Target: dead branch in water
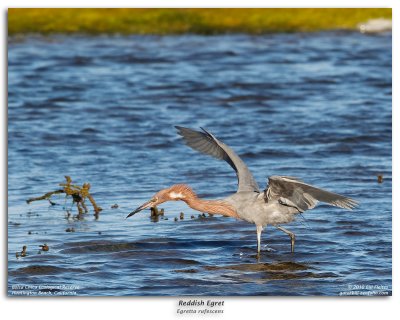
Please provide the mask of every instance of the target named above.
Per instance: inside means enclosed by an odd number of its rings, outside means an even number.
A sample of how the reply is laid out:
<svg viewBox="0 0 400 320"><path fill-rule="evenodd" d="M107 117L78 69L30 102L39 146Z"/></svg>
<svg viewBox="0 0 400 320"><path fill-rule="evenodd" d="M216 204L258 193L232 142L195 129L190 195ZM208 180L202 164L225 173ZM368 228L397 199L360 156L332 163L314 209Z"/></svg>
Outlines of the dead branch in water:
<svg viewBox="0 0 400 320"><path fill-rule="evenodd" d="M93 207L96 217L102 209L102 208L97 205L93 197L89 191L91 186L89 183L85 183L81 186L76 185L72 184L72 180L69 176L65 176L66 183L60 183L59 185L64 188L53 191L47 192L43 196L31 198L26 200L28 204L33 201L44 200L48 200L53 206L54 204L50 199L52 195L57 194L65 193L66 197L71 196L73 200L77 207L79 214L87 213L88 209L85 203L86 198L89 200Z"/></svg>
<svg viewBox="0 0 400 320"><path fill-rule="evenodd" d="M53 194L57 194L64 193L64 190L60 189L62 190L57 190L49 192L48 192L42 196L38 197L31 198L25 201L28 203L28 204L33 201L42 200L46 200L50 201L51 204L53 204L50 199L50 198Z"/></svg>

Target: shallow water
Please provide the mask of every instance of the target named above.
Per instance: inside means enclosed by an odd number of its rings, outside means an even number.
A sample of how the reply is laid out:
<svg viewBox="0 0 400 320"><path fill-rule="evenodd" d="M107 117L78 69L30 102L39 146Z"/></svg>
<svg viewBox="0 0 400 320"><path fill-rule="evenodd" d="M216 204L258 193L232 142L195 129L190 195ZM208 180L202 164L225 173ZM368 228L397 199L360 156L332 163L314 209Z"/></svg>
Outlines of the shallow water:
<svg viewBox="0 0 400 320"><path fill-rule="evenodd" d="M38 291L34 286L47 285L42 294L111 295L336 295L356 289L378 295L391 292L391 34L369 36L356 33L332 33L314 34L283 34L260 36L235 35L206 37L198 36L63 37L10 39L8 49L8 170L8 282L10 295ZM126 220L126 215L160 189L176 183L188 183L203 197L218 198L234 192L236 187L235 174L227 164L194 152L183 144L175 132L174 125L206 128L241 154L263 188L269 175L293 175L319 186L357 199L362 204L355 211L347 211L324 205L305 213L287 227L297 235L296 252L291 255L289 237L273 227L268 227L263 234L263 252L259 261L255 259L256 241L255 227L247 223L219 216L199 218L198 213L177 202L163 204L167 218L152 223L148 210ZM97 220L90 211L82 220L73 219L77 212L62 196L54 196L55 207L43 200L26 205L25 200L57 188L68 174L76 183L91 182L94 197L103 210ZM16 259L15 253L27 244L28 256ZM39 254L39 244L47 243L51 250ZM174 221L182 210L186 219ZM383 174L383 183L377 183L377 174ZM18 290L15 285L27 285L26 289Z"/></svg>

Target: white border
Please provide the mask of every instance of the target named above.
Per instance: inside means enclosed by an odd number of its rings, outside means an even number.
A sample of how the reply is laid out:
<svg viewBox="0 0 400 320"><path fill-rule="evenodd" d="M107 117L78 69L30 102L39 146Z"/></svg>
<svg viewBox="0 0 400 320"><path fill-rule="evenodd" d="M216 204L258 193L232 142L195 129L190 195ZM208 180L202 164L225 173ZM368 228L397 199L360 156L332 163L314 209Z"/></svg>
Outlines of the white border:
<svg viewBox="0 0 400 320"><path fill-rule="evenodd" d="M1 116L2 124L0 132L0 139L2 146L0 186L3 232L0 238L2 251L1 268L3 272L1 279L2 289L0 311L3 319L50 320L103 319L158 319L199 318L199 316L180 316L175 314L177 307L178 299L173 297L159 298L136 297L120 298L93 297L89 298L7 298L7 239L6 235L7 221L6 215L7 201L7 97L6 93L7 67L7 7L199 7L321 7L321 3L326 7L393 7L393 39L396 39L396 31L399 26L396 20L399 15L399 1L362 1L346 0L317 2L319 1L291 1L283 0L272 3L251 0L245 1L211 1L207 0L197 1L156 1L152 0L131 2L126 0L102 1L79 1L75 0L54 2L46 0L32 2L19 0L4 0L2 22L0 26L3 46L2 54L1 100L3 104ZM393 298L381 298L353 297L349 298L307 297L301 298L261 297L225 298L225 314L213 316L201 316L202 318L247 319L317 319L392 319L398 312L394 310L399 285L399 253L399 238L398 234L400 222L398 215L399 201L393 197L393 275ZM393 164L400 163L398 155L399 147L394 142L399 133L399 112L393 107ZM393 106L400 106L395 93L399 91L396 73L398 66L393 58ZM393 167L393 195L399 194L398 182L399 174L398 165ZM393 40L393 57L400 57L398 43Z"/></svg>

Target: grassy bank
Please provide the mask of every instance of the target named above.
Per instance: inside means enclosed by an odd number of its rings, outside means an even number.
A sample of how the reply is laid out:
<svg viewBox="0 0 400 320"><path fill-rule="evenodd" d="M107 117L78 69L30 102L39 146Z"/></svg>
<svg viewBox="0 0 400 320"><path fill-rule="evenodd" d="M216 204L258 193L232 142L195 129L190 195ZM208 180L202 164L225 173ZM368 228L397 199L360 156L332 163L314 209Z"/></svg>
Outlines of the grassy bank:
<svg viewBox="0 0 400 320"><path fill-rule="evenodd" d="M246 33L257 34L273 32L317 31L337 29L355 29L358 23L375 18L386 18L391 19L392 15L391 9L8 9L8 35L32 33L68 33L111 34L115 33L130 34L178 34L187 33L208 34L231 33Z"/></svg>

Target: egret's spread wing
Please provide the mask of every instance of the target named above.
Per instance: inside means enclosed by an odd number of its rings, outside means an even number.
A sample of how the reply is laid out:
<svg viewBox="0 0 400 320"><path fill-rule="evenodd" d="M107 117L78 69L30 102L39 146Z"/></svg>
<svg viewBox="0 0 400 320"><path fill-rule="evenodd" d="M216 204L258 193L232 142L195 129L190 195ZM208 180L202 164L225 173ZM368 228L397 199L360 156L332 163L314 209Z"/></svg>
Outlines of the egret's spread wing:
<svg viewBox="0 0 400 320"><path fill-rule="evenodd" d="M301 212L314 208L319 201L324 202L331 205L350 210L357 206L357 201L347 197L311 186L296 178L284 176L270 176L268 187L265 192L266 200L276 199L284 205L295 207Z"/></svg>
<svg viewBox="0 0 400 320"><path fill-rule="evenodd" d="M225 160L236 172L238 179L238 192L245 191L259 191L259 188L251 173L245 164L235 152L226 145L220 141L213 135L202 128L203 132L195 131L184 127L174 126L178 130L178 134L182 136L185 141L185 143L193 149L221 160Z"/></svg>

